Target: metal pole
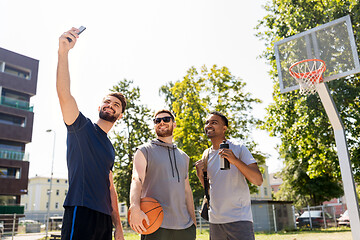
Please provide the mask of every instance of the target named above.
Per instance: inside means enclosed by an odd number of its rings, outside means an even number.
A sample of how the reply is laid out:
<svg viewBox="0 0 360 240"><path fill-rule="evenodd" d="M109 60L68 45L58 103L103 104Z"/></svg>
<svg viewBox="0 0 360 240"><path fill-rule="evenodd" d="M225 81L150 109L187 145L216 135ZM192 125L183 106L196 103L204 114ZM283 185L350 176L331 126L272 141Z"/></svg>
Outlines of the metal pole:
<svg viewBox="0 0 360 240"><path fill-rule="evenodd" d="M294 229L297 229L296 220L295 212L295 208L292 204L293 217L294 221Z"/></svg>
<svg viewBox="0 0 360 240"><path fill-rule="evenodd" d="M51 169L50 186L50 188L48 194L48 205L47 210L46 227L46 240L48 239L49 221L49 216L51 204L50 205L51 198L52 186L53 172L54 158L55 148L55 144L56 134L54 130L50 129L49 129L45 131L48 132L52 132L54 133L53 146L52 160Z"/></svg>
<svg viewBox="0 0 360 240"><path fill-rule="evenodd" d="M15 229L16 219L16 213L14 213L13 223L12 232L12 240L14 240Z"/></svg>
<svg viewBox="0 0 360 240"><path fill-rule="evenodd" d="M199 218L200 232L202 235L202 216L201 218L200 214L196 214L200 217ZM199 212L199 211L198 210L198 212Z"/></svg>
<svg viewBox="0 0 360 240"><path fill-rule="evenodd" d="M343 124L340 118L334 102L331 96L328 88L325 83L316 84L316 89L319 95L328 116L332 126L334 130L337 151L342 178L343 185L348 209L352 234L352 239L358 239L358 236L360 236L360 219L358 199L356 194L356 190L353 175L349 154L347 145L346 136Z"/></svg>
<svg viewBox="0 0 360 240"><path fill-rule="evenodd" d="M273 203L272 206L273 214L274 228L275 232L277 232L277 225L276 218L275 207Z"/></svg>
<svg viewBox="0 0 360 240"><path fill-rule="evenodd" d="M313 229L312 223L311 214L310 206L308 205L307 205L309 216L309 220L311 229Z"/></svg>
<svg viewBox="0 0 360 240"><path fill-rule="evenodd" d="M324 205L320 206L322 207L322 211L324 224L325 230L327 227L326 218L325 214Z"/></svg>

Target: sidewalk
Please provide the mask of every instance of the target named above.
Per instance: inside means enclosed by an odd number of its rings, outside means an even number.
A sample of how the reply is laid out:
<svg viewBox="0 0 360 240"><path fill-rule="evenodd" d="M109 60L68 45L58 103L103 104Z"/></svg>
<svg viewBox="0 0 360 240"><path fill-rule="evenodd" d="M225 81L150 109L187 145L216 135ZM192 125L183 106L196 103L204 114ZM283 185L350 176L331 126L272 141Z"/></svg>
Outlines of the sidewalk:
<svg viewBox="0 0 360 240"><path fill-rule="evenodd" d="M44 238L46 234L44 233L29 233L27 234L19 234L15 235L13 239L16 240L38 240ZM12 240L12 236L7 236L2 238L0 239L2 240ZM53 234L60 233L58 232L49 232L48 235L50 239L50 235Z"/></svg>

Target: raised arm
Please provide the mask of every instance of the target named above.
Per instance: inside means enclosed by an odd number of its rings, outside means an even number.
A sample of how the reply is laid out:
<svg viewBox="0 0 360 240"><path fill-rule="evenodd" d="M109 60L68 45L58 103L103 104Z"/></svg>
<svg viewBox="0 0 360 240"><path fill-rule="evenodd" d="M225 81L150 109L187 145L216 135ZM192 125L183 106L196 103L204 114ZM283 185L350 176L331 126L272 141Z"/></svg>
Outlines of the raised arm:
<svg viewBox="0 0 360 240"><path fill-rule="evenodd" d="M133 165L133 171L132 180L130 188L130 207L129 209L131 213L130 216L130 224L133 229L137 232L141 234L142 232L146 230L142 222L143 222L144 218L149 226L150 225L149 220L145 213L140 209L140 202L142 187L144 181L147 164L145 157L141 151L137 150L134 156Z"/></svg>
<svg viewBox="0 0 360 240"><path fill-rule="evenodd" d="M79 114L79 111L76 102L74 98L71 94L70 87L70 77L68 59L68 54L70 50L75 46L78 35L77 36L78 29L74 28L66 32L60 36L59 41L58 59L57 74L56 87L59 100L64 121L67 125L71 125L75 121ZM69 38L73 41L69 42L67 38Z"/></svg>

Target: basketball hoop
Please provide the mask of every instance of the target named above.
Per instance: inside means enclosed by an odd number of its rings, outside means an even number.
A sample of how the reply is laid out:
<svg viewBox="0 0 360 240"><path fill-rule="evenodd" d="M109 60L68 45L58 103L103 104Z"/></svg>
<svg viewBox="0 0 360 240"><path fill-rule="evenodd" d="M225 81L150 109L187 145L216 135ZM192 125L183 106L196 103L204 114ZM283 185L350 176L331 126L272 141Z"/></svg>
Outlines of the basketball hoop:
<svg viewBox="0 0 360 240"><path fill-rule="evenodd" d="M289 68L290 74L299 83L300 87L300 94L306 95L313 94L316 92L316 85L314 84L317 84L323 81L323 79L322 75L326 69L326 66L324 61L319 59L307 59L295 63Z"/></svg>

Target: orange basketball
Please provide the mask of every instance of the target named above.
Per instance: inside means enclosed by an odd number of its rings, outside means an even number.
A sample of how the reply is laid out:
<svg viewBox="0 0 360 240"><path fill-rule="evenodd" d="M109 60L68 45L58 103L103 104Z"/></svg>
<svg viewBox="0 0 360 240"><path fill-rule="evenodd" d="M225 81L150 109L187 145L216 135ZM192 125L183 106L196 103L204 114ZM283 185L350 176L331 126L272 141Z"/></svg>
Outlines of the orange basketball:
<svg viewBox="0 0 360 240"><path fill-rule="evenodd" d="M154 232L161 226L163 219L164 215L163 210L159 202L153 198L149 197L145 197L140 200L140 207L142 211L146 214L149 220L150 224L148 226L145 220L143 220L143 224L144 226L147 230L141 234L145 235L150 234ZM128 216L128 222L130 222L129 219L130 215L130 211L129 209Z"/></svg>

